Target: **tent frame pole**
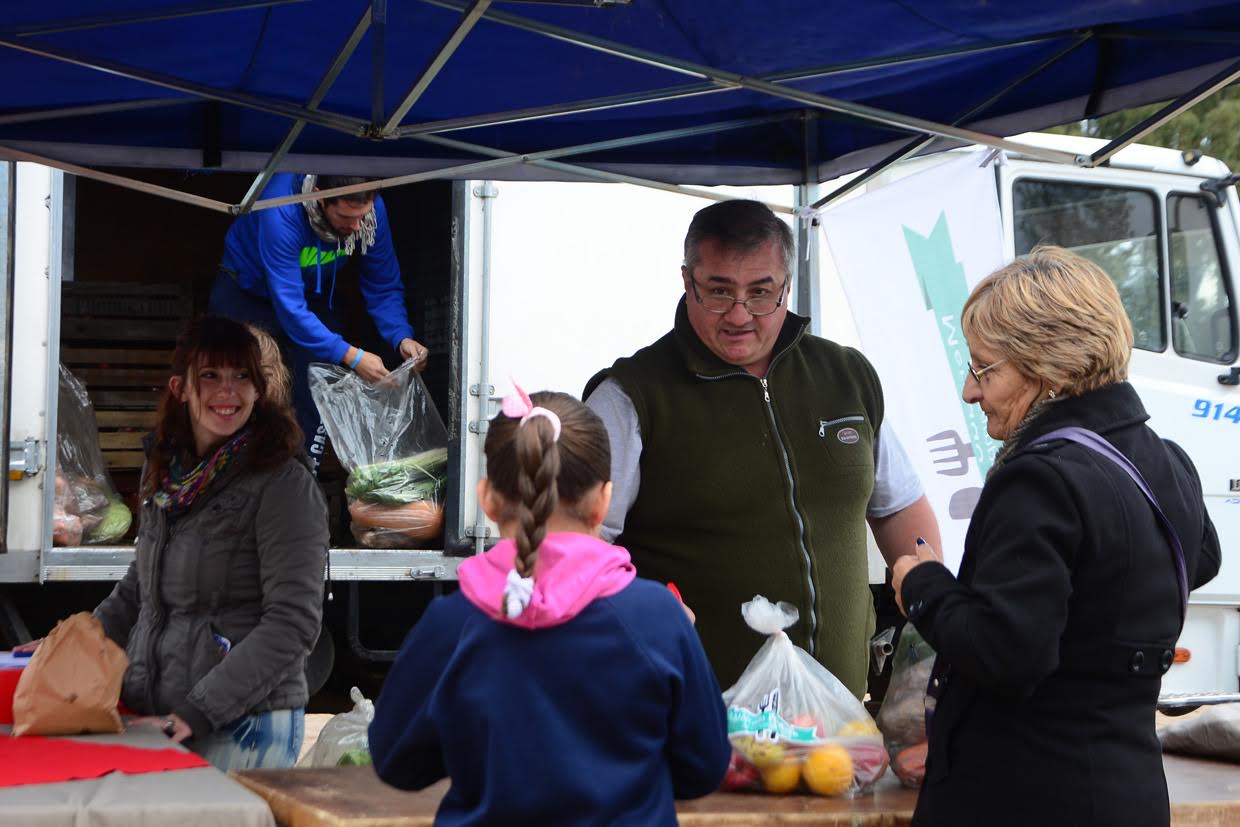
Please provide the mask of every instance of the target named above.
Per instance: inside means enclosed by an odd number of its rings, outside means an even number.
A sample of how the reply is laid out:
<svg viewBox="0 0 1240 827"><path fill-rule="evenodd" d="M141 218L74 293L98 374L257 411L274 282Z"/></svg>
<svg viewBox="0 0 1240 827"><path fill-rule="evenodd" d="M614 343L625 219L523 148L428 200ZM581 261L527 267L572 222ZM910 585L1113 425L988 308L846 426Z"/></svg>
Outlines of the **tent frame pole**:
<svg viewBox="0 0 1240 827"><path fill-rule="evenodd" d="M1225 86L1240 77L1240 60L1231 63L1228 67L1154 113L1090 155L1087 166L1094 167L1105 163L1118 152Z"/></svg>
<svg viewBox="0 0 1240 827"><path fill-rule="evenodd" d="M669 87L648 91L595 98L560 104L533 107L402 126L396 129L399 137L502 125L510 123L631 106L662 102L704 95L736 91L735 87L724 88L712 82ZM855 61L763 75L759 78L776 84L822 78L863 70L887 68L914 63L1028 46L1062 39L1064 34L1044 37L997 42L977 46L919 52L894 57Z"/></svg>
<svg viewBox="0 0 1240 827"><path fill-rule="evenodd" d="M44 45L34 45L0 37L0 46L66 63L189 94L200 98L228 103L296 120L301 120L334 130L358 136L364 135L368 127L367 121L345 115L316 111L266 98L217 88L168 75Z"/></svg>
<svg viewBox="0 0 1240 827"><path fill-rule="evenodd" d="M792 88L633 47L500 11L491 9L484 13L488 20L525 31L671 71L703 78L723 86L739 87L902 130L923 133L985 145L1065 164L1083 165L1088 156L1031 146L970 130L891 112L866 105L832 98ZM429 3L459 10L461 5L457 0L422 0Z"/></svg>
<svg viewBox="0 0 1240 827"><path fill-rule="evenodd" d="M16 27L7 31L0 29L0 36L25 37L151 22L163 21L224 12L251 10L295 3L303 3L307 0L209 0L204 2L169 9L156 13L86 17L59 21L55 23L32 27Z"/></svg>
<svg viewBox="0 0 1240 827"><path fill-rule="evenodd" d="M55 108L0 115L0 126L12 124L36 122L69 117L76 117L178 105L183 105L198 102L188 98L154 98L129 101Z"/></svg>
<svg viewBox="0 0 1240 827"><path fill-rule="evenodd" d="M372 14L368 6L306 104L307 110L316 110L340 74L371 24ZM303 130L306 122L299 119L292 124L282 141L273 152L263 169L255 179L236 209L237 215L249 212L255 202Z"/></svg>
<svg viewBox="0 0 1240 827"><path fill-rule="evenodd" d="M319 198L343 196L358 192L382 189L445 177L465 177L471 174L521 163L543 166L585 177L636 183L683 193L700 194L692 189L572 165L551 163L557 158L685 137L748 127L798 117L800 113L792 112L708 124L521 154L437 136L421 136L419 140L466 151L493 156L487 160L445 167L412 174L323 190L308 194L300 193L255 202L254 209L272 208ZM713 193L707 197L726 200L730 197ZM787 206L781 210L788 213Z"/></svg>
<svg viewBox="0 0 1240 827"><path fill-rule="evenodd" d="M170 188L91 169L62 161L30 153L14 148L0 145L0 157L6 160L31 162L43 165L82 177L100 181L125 188L216 211L231 214L234 210L233 205Z"/></svg>
<svg viewBox="0 0 1240 827"><path fill-rule="evenodd" d="M849 181L813 203L812 208L818 209L864 185L890 166L921 151L934 141L934 137L925 136L915 138ZM1088 41L1092 33L1086 31L1073 42L1060 49L1007 84L1000 90L956 120L956 123L967 122L979 116L1009 93L1071 53Z"/></svg>
<svg viewBox="0 0 1240 827"><path fill-rule="evenodd" d="M422 71L381 129L381 134L385 137L398 137L395 131L401 121L439 73L489 7L493 0L472 0L454 29L435 55Z"/></svg>

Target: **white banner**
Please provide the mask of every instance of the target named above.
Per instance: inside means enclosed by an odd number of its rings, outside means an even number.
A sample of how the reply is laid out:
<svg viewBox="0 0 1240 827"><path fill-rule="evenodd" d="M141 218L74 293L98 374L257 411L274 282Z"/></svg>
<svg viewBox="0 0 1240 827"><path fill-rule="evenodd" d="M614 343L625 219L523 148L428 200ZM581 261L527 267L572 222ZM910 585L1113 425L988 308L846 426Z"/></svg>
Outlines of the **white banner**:
<svg viewBox="0 0 1240 827"><path fill-rule="evenodd" d="M969 354L959 323L959 313L972 287L1003 263L1003 238L993 165L985 163L986 151L952 160L883 187L823 213L820 222L852 313L862 350L878 370L883 386L887 421L894 428L922 480L940 524L947 566L958 571L968 519L999 444L986 435L984 417L977 406L964 404L961 397Z"/></svg>

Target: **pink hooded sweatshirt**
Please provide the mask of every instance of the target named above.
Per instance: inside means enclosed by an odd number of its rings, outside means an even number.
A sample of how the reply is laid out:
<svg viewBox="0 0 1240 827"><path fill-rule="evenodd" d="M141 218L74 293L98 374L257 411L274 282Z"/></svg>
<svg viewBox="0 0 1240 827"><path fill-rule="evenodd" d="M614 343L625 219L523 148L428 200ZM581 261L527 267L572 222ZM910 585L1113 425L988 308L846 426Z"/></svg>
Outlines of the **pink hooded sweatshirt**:
<svg viewBox="0 0 1240 827"><path fill-rule="evenodd" d="M547 533L539 548L534 573L535 584L529 606L515 619L502 616L501 609L507 576L516 558L516 545L512 539L504 539L489 551L463 561L457 568L461 591L472 604L496 620L529 629L547 628L567 622L584 610L594 599L613 595L624 589L637 576L628 551L588 535L570 532Z"/></svg>

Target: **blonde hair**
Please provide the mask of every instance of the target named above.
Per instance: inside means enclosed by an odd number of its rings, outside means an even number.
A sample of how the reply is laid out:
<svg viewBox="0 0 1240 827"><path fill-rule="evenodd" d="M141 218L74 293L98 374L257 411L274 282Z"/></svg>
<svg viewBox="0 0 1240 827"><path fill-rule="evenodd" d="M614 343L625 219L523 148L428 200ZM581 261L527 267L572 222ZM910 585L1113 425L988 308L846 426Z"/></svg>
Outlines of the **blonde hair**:
<svg viewBox="0 0 1240 827"><path fill-rule="evenodd" d="M1054 246L1040 246L984 278L971 293L962 310L961 322L965 337L996 351L1029 379L1042 381L1062 395L1076 395L1126 380L1133 341L1132 327L1113 281L1097 264L1073 252Z"/></svg>
<svg viewBox="0 0 1240 827"><path fill-rule="evenodd" d="M257 341L261 359L261 369L265 376L268 395L275 404L288 407L291 403L291 374L284 362L278 343L267 331L253 324L246 324L246 326Z"/></svg>

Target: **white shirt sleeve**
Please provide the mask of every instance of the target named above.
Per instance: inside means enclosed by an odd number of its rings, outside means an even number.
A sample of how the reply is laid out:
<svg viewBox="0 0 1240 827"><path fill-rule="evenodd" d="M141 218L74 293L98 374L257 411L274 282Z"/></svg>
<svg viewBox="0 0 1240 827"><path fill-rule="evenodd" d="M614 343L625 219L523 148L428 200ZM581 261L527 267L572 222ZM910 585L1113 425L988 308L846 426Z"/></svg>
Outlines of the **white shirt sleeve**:
<svg viewBox="0 0 1240 827"><path fill-rule="evenodd" d="M875 446L876 461L875 484L867 509L867 517L878 518L889 516L910 506L923 496L924 490L919 478L908 456L894 431L885 420L880 427Z"/></svg>
<svg viewBox="0 0 1240 827"><path fill-rule="evenodd" d="M640 462L642 443L638 417L631 400L615 380L607 378L584 401L603 421L609 436L611 452L611 479L613 486L611 503L601 531L602 539L612 543L623 530L626 516L636 499L640 486Z"/></svg>

